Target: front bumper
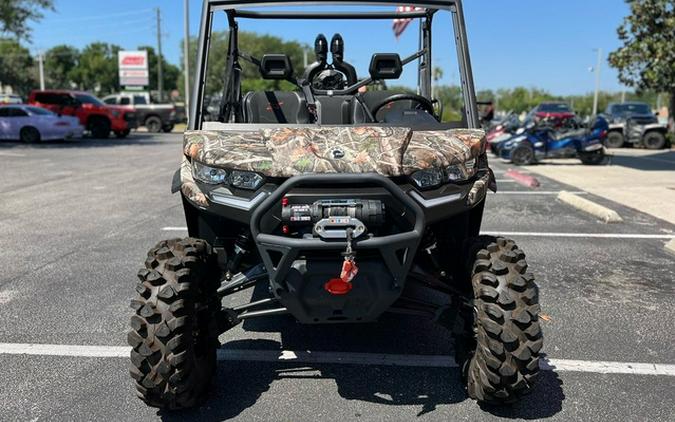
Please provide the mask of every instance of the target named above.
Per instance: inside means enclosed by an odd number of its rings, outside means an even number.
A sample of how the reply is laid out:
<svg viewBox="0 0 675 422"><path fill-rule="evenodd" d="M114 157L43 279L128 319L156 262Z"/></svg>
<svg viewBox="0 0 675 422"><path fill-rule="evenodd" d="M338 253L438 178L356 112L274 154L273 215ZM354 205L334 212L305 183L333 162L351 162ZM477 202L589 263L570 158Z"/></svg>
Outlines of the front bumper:
<svg viewBox="0 0 675 422"><path fill-rule="evenodd" d="M319 174L298 176L289 179L271 194L256 208L251 217L250 231L268 273L273 293L295 318L304 323L374 321L399 298L426 226L424 211L411 197L403 193L399 187L388 178L375 174ZM381 236L363 236L354 240L353 245L362 268L354 280L354 289L345 296L335 296L326 291L324 284L331 275L339 272L342 259L340 253L347 248L346 240L326 240L316 237L293 238L273 234L269 227L274 225L274 214L283 197L288 197L297 189L308 186L333 190L340 186L351 188L368 185L384 190L393 204L406 217L400 232Z"/></svg>

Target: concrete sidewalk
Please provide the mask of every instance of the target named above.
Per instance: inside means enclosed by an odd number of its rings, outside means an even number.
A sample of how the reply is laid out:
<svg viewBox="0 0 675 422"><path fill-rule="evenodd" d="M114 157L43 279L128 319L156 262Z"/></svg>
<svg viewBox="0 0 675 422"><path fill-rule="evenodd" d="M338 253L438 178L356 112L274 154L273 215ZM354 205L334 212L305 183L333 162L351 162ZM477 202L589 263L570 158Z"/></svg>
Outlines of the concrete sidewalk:
<svg viewBox="0 0 675 422"><path fill-rule="evenodd" d="M578 159L545 160L540 164L527 167L527 170L576 187L580 189L635 209L671 223L675 225L675 149L655 151L638 149L614 149L609 151L612 156L611 165L590 166L582 165Z"/></svg>

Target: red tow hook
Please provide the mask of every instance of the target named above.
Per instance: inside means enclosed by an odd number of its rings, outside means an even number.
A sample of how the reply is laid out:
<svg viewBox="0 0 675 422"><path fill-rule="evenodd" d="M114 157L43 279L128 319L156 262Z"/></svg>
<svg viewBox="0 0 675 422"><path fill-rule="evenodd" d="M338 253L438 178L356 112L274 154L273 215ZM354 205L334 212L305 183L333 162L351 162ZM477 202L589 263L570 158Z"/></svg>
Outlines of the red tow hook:
<svg viewBox="0 0 675 422"><path fill-rule="evenodd" d="M353 256L347 256L344 260L340 277L331 279L323 286L325 290L334 295L344 295L350 292L353 286L351 282L358 273L358 267L355 262Z"/></svg>

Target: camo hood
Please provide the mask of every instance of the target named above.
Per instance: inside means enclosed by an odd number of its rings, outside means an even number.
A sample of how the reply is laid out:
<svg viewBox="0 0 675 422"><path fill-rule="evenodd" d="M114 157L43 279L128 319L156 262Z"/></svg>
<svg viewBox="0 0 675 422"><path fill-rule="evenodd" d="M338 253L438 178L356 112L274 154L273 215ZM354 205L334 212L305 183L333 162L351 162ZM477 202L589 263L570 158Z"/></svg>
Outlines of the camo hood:
<svg viewBox="0 0 675 422"><path fill-rule="evenodd" d="M304 128L282 128L223 131L187 131L184 136L184 154L189 158L210 166L257 172L270 177L290 177L306 173L360 173L373 172L388 176L408 175L419 169L445 167L479 157L485 150L485 131L470 129L454 129L434 131L414 131L410 128L392 127L328 127Z"/></svg>

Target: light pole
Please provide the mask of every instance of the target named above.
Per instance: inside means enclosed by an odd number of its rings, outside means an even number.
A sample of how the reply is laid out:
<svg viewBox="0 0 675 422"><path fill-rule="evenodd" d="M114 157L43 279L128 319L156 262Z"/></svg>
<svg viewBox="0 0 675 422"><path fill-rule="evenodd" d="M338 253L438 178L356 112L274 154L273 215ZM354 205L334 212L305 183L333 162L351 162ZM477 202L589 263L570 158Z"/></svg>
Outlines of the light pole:
<svg viewBox="0 0 675 422"><path fill-rule="evenodd" d="M593 110L592 115L597 116L600 85L600 74L602 58L602 50L603 49L599 48L593 51L597 51L597 63L595 69L594 68L595 74L595 90L593 104Z"/></svg>

